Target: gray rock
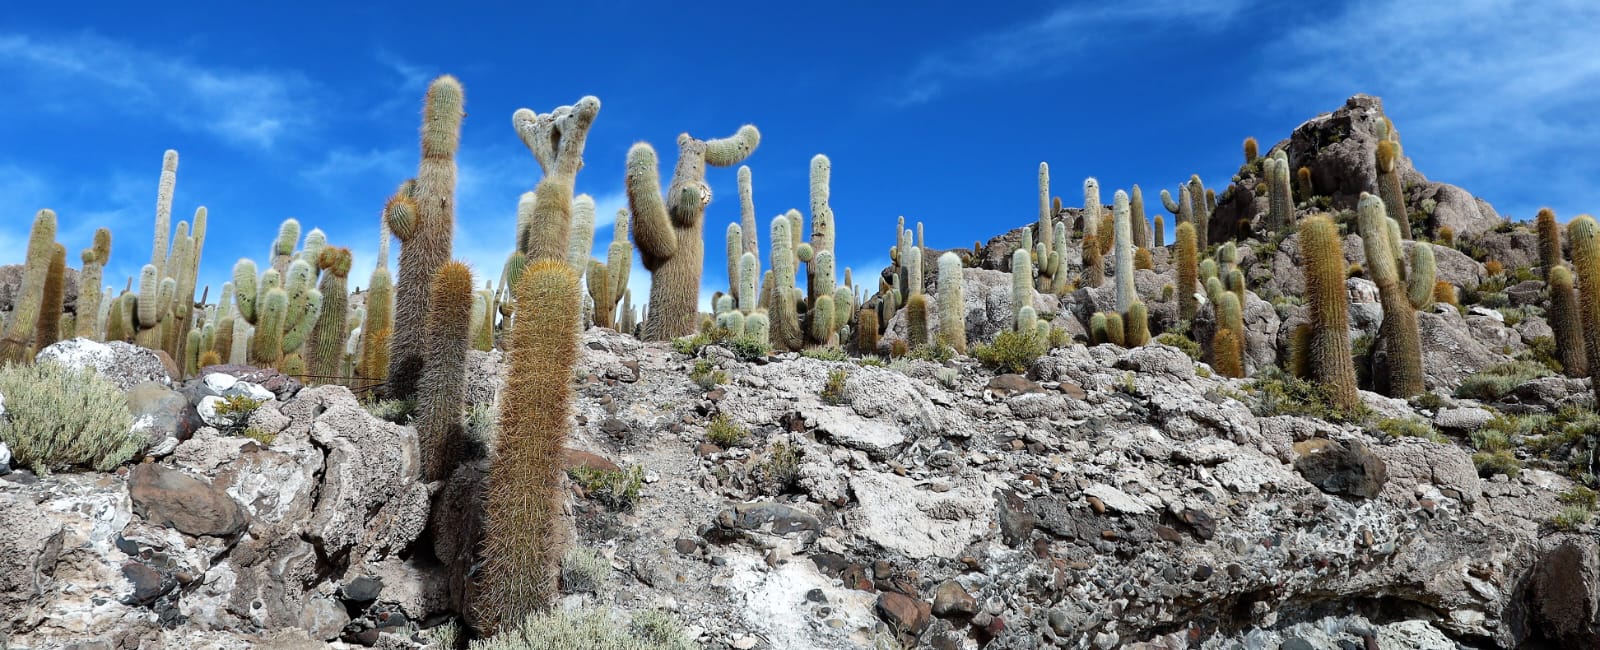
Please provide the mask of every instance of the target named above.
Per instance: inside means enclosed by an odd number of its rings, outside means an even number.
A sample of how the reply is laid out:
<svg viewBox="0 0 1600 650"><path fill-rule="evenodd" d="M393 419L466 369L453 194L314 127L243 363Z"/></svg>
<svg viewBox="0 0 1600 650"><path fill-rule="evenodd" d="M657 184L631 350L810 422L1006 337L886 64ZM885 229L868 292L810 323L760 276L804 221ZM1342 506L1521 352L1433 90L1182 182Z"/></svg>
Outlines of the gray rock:
<svg viewBox="0 0 1600 650"><path fill-rule="evenodd" d="M1563 647L1600 647L1600 553L1593 538L1574 535L1552 540L1538 562L1529 590L1529 596L1533 616L1545 631L1545 636L1561 643Z"/></svg>
<svg viewBox="0 0 1600 650"><path fill-rule="evenodd" d="M7 629L32 617L32 610L41 603L39 598L51 580L51 576L62 551L64 528L47 516L31 499L0 490L0 627Z"/></svg>
<svg viewBox="0 0 1600 650"><path fill-rule="evenodd" d="M128 489L134 511L153 524L167 526L189 535L224 537L242 532L248 519L235 500L221 489L194 478L179 470L169 469L153 462L136 465L129 476Z"/></svg>
<svg viewBox="0 0 1600 650"><path fill-rule="evenodd" d="M298 626L307 631L308 635L315 639L330 641L338 638L343 629L351 621L344 606L335 600L324 598L318 598L307 602L301 612Z"/></svg>
<svg viewBox="0 0 1600 650"><path fill-rule="evenodd" d="M1294 444L1298 457L1294 466L1306 480L1326 492L1371 498L1378 496L1387 478L1385 463L1358 439L1334 440L1323 438L1315 438Z"/></svg>
<svg viewBox="0 0 1600 650"><path fill-rule="evenodd" d="M1449 430L1466 433L1480 429L1493 418L1494 414L1485 409L1473 407L1460 407L1456 408L1441 408L1434 418L1434 425L1441 429Z"/></svg>
<svg viewBox="0 0 1600 650"><path fill-rule="evenodd" d="M120 341L102 343L84 338L75 338L51 344L36 355L36 362L51 361L73 368L93 368L101 375L125 391L143 382L151 381L170 386L174 380L167 365L157 353L147 349Z"/></svg>
<svg viewBox="0 0 1600 650"><path fill-rule="evenodd" d="M845 516L855 530L864 537L881 546L913 558L939 557L956 560L963 548L987 532L992 509L984 495L989 492L977 486L962 486L940 493L919 489L913 480L890 474L869 471L855 473L848 482L860 504Z"/></svg>
<svg viewBox="0 0 1600 650"><path fill-rule="evenodd" d="M140 383L128 391L126 396L133 419L133 431L144 435L147 441L145 449L171 451L178 442L190 438L200 425L200 417L190 409L188 399L182 394L161 383L152 381Z"/></svg>

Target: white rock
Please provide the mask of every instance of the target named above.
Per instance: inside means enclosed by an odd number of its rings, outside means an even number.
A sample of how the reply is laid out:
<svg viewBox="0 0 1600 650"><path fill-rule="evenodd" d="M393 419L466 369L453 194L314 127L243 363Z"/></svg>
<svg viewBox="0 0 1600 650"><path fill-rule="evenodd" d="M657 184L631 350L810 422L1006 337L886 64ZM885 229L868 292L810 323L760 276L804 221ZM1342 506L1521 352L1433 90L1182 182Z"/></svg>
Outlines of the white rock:
<svg viewBox="0 0 1600 650"><path fill-rule="evenodd" d="M210 373L204 377L203 382L208 388L217 393L221 394L233 387L239 380L231 375L223 373Z"/></svg>
<svg viewBox="0 0 1600 650"><path fill-rule="evenodd" d="M873 457L883 457L906 441L899 425L856 416L851 410L843 407L818 406L801 410L806 419L814 421L819 432L824 433L835 442L843 446L868 452Z"/></svg>
<svg viewBox="0 0 1600 650"><path fill-rule="evenodd" d="M1125 492L1111 486L1103 484L1095 484L1084 491L1086 495L1099 498L1108 509L1129 514L1146 514L1152 512L1151 508Z"/></svg>
<svg viewBox="0 0 1600 650"><path fill-rule="evenodd" d="M12 458L12 453L8 446L2 441L0 441L0 475L4 475L10 473L10 465Z"/></svg>
<svg viewBox="0 0 1600 650"><path fill-rule="evenodd" d="M256 400L265 401L269 401L275 399L275 394L271 391L255 383L246 381L236 381L224 394L228 396L242 395Z"/></svg>
<svg viewBox="0 0 1600 650"><path fill-rule="evenodd" d="M851 477L850 486L861 506L848 516L855 531L883 547L903 553L912 558L941 557L955 560L965 547L986 533L992 520L993 503L983 486L969 485L941 493L920 490L914 480L879 472L860 472Z"/></svg>

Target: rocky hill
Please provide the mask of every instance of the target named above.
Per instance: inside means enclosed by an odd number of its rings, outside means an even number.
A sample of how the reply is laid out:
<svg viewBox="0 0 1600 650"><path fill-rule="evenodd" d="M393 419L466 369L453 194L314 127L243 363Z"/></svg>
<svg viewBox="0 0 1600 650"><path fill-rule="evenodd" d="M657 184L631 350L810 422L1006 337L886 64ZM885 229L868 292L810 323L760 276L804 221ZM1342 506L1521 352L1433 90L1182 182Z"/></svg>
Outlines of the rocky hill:
<svg viewBox="0 0 1600 650"><path fill-rule="evenodd" d="M1353 408L1289 373L1297 326L1311 319L1299 233L1270 231L1262 157L1247 162L1217 198L1206 232L1212 243L1237 242L1232 263L1243 273L1241 378L1219 372L1213 306L1183 319L1175 246L1149 246L1150 264L1132 274L1152 334L1189 332L1131 347L1097 341L1105 313L1119 311L1112 285L1031 293L1030 306L1055 341L1010 369L976 346L1016 329L1014 257L1022 243L1049 239L1037 223L999 236L964 256L959 320L941 319L939 300L915 316L886 290L862 304L884 312L882 341L769 352L708 335L654 343L598 326L580 337L561 529L549 537L566 542L555 606L565 630L629 630L644 647L771 648L1600 648L1600 542L1591 469L1600 427L1588 378L1560 375L1535 235L1458 187L1429 181L1402 159L1397 164L1418 237L1396 246L1431 248L1439 280L1464 295L1417 312L1425 393L1404 400L1361 389ZM163 352L78 338L44 348L37 360L94 370L125 396L140 443L139 460L119 467L38 473L0 456L0 648L464 648L484 567L478 552L490 464L501 438L494 413L506 407L508 360L499 349L466 353L464 460L441 480L428 481L410 409L340 385L310 385L272 369L217 364L186 375ZM1362 192L1378 194L1381 103L1360 95L1272 146L1309 171L1313 190L1295 214L1355 212ZM1380 288L1359 268L1344 282L1362 389L1386 371ZM971 356L904 344L958 324L975 346ZM1343 234L1343 263L1369 267L1359 235ZM1073 278L1086 271L1081 250L1057 250ZM1057 227L1082 227L1084 209L1061 208ZM902 277L900 263L881 274L889 286ZM921 277L928 295L940 289L932 272Z"/></svg>

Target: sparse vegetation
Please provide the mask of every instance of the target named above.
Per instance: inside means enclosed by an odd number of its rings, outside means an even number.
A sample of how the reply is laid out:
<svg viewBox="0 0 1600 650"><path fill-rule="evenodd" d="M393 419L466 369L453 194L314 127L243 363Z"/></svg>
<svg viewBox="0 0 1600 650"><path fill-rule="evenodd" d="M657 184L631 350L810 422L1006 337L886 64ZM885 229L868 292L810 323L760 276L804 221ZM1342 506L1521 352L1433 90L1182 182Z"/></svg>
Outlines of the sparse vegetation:
<svg viewBox="0 0 1600 650"><path fill-rule="evenodd" d="M728 379L727 373L721 370L711 361L707 359L697 359L689 374L690 379L704 390L709 390L719 384L726 383Z"/></svg>
<svg viewBox="0 0 1600 650"><path fill-rule="evenodd" d="M833 369L828 375L821 393L821 397L824 402L831 405L839 405L847 402L844 394L848 373L842 369Z"/></svg>
<svg viewBox="0 0 1600 650"><path fill-rule="evenodd" d="M587 466L581 466L568 469L568 474L584 491L589 497L613 510L624 511L631 510L638 498L643 484L643 470L638 466L617 470L604 469Z"/></svg>
<svg viewBox="0 0 1600 650"><path fill-rule="evenodd" d="M824 361L844 361L849 359L848 355L843 349L838 346L828 345L819 345L803 349L800 353L802 357Z"/></svg>
<svg viewBox="0 0 1600 650"><path fill-rule="evenodd" d="M70 369L55 363L46 362L30 365L8 365L0 369L0 395L4 395L5 414L0 421L0 439L10 447L15 463L41 475L75 466L108 471L129 460L144 447L145 435L131 431L132 419L124 392L91 369Z"/></svg>
<svg viewBox="0 0 1600 650"><path fill-rule="evenodd" d="M1359 404L1353 409L1339 408L1336 403L1330 387L1314 382L1295 378L1273 366L1256 377L1246 385L1256 397L1252 410L1259 416L1264 417L1280 415L1300 415L1341 422L1363 422L1371 417L1370 409Z"/></svg>
<svg viewBox="0 0 1600 650"><path fill-rule="evenodd" d="M1198 343L1178 332L1166 332L1156 337L1155 342L1177 348L1196 361L1200 361L1203 356L1203 352Z"/></svg>
<svg viewBox="0 0 1600 650"><path fill-rule="evenodd" d="M729 448L743 444L750 436L749 431L742 425L734 421L725 414L717 414L706 428L706 438L711 442L725 448Z"/></svg>
<svg viewBox="0 0 1600 650"><path fill-rule="evenodd" d="M415 401L410 399L378 399L366 403L366 410L376 418L400 425L408 424L416 406Z"/></svg>
<svg viewBox="0 0 1600 650"><path fill-rule="evenodd" d="M579 545L567 550L561 560L561 585L566 593L594 593L598 594L610 576L612 568L608 560L593 550Z"/></svg>
<svg viewBox="0 0 1600 650"><path fill-rule="evenodd" d="M1379 432L1385 435L1396 438L1403 437L1416 437L1442 444L1449 444L1450 440L1441 434L1430 424L1421 420L1410 418L1385 418L1377 422L1374 428Z"/></svg>
<svg viewBox="0 0 1600 650"><path fill-rule="evenodd" d="M1036 360L1046 352L1046 343L1036 335L1007 330L1000 333L992 343L973 347L973 356L989 367L998 369L1006 372L1019 373L1025 372Z"/></svg>
<svg viewBox="0 0 1600 650"><path fill-rule="evenodd" d="M1518 360L1490 366L1464 379L1454 392L1457 397L1474 399L1490 402L1500 399L1527 381L1551 375L1551 370L1544 364L1527 360Z"/></svg>
<svg viewBox="0 0 1600 650"><path fill-rule="evenodd" d="M653 610L638 613L625 625L617 621L610 610L592 607L569 611L558 607L546 612L529 615L518 625L488 639L475 641L469 646L472 650L689 650L697 646L684 635L678 622L669 614Z"/></svg>

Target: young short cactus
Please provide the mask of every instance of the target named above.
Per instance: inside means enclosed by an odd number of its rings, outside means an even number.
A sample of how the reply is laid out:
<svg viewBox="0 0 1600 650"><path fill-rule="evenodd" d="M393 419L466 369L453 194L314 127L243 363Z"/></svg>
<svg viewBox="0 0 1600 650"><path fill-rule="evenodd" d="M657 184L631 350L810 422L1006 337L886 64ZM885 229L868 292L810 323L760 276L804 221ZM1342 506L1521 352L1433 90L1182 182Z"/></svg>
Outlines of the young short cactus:
<svg viewBox="0 0 1600 650"><path fill-rule="evenodd" d="M1215 297L1213 307L1216 329L1212 343L1213 364L1218 373L1224 376L1237 378L1245 376L1245 367L1243 359L1245 336L1242 314L1242 306L1237 296L1233 292L1224 291Z"/></svg>
<svg viewBox="0 0 1600 650"><path fill-rule="evenodd" d="M1107 314L1104 312L1095 312L1090 317L1088 328L1088 332L1090 345L1097 345L1109 342L1107 327Z"/></svg>
<svg viewBox="0 0 1600 650"><path fill-rule="evenodd" d="M1572 273L1565 266L1555 266L1550 269L1548 277L1550 298L1549 323L1552 329L1563 372L1566 376L1580 378L1588 376L1588 363L1577 295L1574 290L1574 279Z"/></svg>
<svg viewBox="0 0 1600 650"><path fill-rule="evenodd" d="M1367 273L1378 287L1384 315L1379 334L1387 346L1385 369L1376 383L1379 391L1391 397L1408 398L1424 391L1424 382L1421 363L1420 339L1415 309L1412 305L1400 277L1382 200L1370 194L1363 193L1358 203L1359 224L1367 261Z"/></svg>
<svg viewBox="0 0 1600 650"><path fill-rule="evenodd" d="M446 75L434 79L426 93L421 138L421 157L415 182L407 182L390 200L386 212L391 232L402 242L395 305L395 321L410 326L395 328L390 337L390 361L385 392L391 399L408 399L415 395L426 353L423 328L413 326L426 321L433 277L452 255L457 167L455 159L464 115L464 93L460 83L452 76ZM560 250L564 253L566 241L563 237Z"/></svg>
<svg viewBox="0 0 1600 650"><path fill-rule="evenodd" d="M1114 312L1105 312L1105 330L1106 342L1121 347L1127 347L1126 330L1125 323L1121 314Z"/></svg>
<svg viewBox="0 0 1600 650"><path fill-rule="evenodd" d="M1341 408L1354 408L1362 402L1355 386L1355 362L1350 357L1350 327L1349 296L1344 289L1344 249L1339 241L1339 230L1327 216L1317 215L1302 220L1299 229L1306 282L1306 295L1310 305L1310 336L1307 375L1327 388L1335 406Z"/></svg>
<svg viewBox="0 0 1600 650"><path fill-rule="evenodd" d="M876 354L880 334L879 329L879 321L876 310L870 307L863 307L857 313L857 325L855 329L855 343L857 354L866 355Z"/></svg>
<svg viewBox="0 0 1600 650"><path fill-rule="evenodd" d="M955 253L947 252L938 257L938 314L940 323L938 340L941 345L949 346L960 354L966 354L965 309L963 294L963 269L960 258Z"/></svg>
<svg viewBox="0 0 1600 650"><path fill-rule="evenodd" d="M916 294L909 298L906 305L907 342L910 347L915 348L927 345L929 341L928 314L928 299L926 294Z"/></svg>
<svg viewBox="0 0 1600 650"><path fill-rule="evenodd" d="M644 335L645 340L666 340L694 333L703 260L703 215L712 195L705 179L706 164L721 167L739 164L759 146L760 134L754 126L745 125L729 138L705 141L681 133L678 139L679 157L672 181L664 200L661 192L656 151L646 143L635 144L628 152L626 182L630 208L634 216L633 235L645 267L652 275L649 309Z"/></svg>
<svg viewBox="0 0 1600 650"><path fill-rule="evenodd" d="M1129 307L1123 318L1125 334L1125 347L1137 347L1146 345L1150 339L1147 308L1142 301L1135 300Z"/></svg>
<svg viewBox="0 0 1600 650"><path fill-rule="evenodd" d="M57 216L52 210L44 209L36 214L29 237L21 286L17 294L11 316L0 339L0 365L9 362L23 364L32 362L35 350L33 342L41 308L44 302L44 290L56 244Z"/></svg>
<svg viewBox="0 0 1600 650"><path fill-rule="evenodd" d="M514 293L520 317L514 320L508 340L509 364L499 415L498 451L490 466L484 505L484 539L482 543L482 568L473 606L483 629L497 631L519 624L526 615L548 606L555 594L558 569L564 551L560 525L562 504L568 493L563 476L562 449L567 436L574 395L572 375L579 353L578 331L568 324L577 322L580 300L578 278L563 260L538 259L520 277Z"/></svg>

